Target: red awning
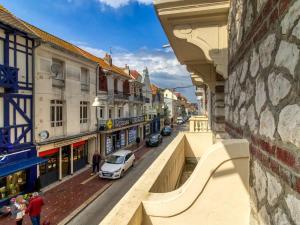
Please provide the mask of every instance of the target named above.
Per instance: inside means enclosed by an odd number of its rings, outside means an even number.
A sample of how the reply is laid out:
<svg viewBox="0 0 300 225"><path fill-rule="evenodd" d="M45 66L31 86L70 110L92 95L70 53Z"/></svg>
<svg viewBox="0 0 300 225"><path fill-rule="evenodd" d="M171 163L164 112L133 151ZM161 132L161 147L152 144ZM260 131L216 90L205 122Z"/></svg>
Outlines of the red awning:
<svg viewBox="0 0 300 225"><path fill-rule="evenodd" d="M52 149L45 151L39 153L39 156L42 157L54 154L58 152L59 152L59 148L56 148Z"/></svg>
<svg viewBox="0 0 300 225"><path fill-rule="evenodd" d="M78 147L86 144L87 141L81 141L73 144L73 148L76 147Z"/></svg>

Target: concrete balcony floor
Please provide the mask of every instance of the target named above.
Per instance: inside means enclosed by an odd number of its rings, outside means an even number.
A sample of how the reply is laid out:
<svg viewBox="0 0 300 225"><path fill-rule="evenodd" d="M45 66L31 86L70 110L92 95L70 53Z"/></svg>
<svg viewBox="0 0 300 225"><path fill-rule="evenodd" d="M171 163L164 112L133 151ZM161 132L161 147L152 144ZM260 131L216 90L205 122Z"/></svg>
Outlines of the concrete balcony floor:
<svg viewBox="0 0 300 225"><path fill-rule="evenodd" d="M247 140L223 140L213 144L213 136L211 132L194 133L190 132L185 133L180 133L149 168L131 189L112 210L102 222L101 224L136 225L195 225L203 224L208 225L225 225L229 224L248 225L250 216L249 183L249 146ZM186 162L195 162L191 164Z"/></svg>

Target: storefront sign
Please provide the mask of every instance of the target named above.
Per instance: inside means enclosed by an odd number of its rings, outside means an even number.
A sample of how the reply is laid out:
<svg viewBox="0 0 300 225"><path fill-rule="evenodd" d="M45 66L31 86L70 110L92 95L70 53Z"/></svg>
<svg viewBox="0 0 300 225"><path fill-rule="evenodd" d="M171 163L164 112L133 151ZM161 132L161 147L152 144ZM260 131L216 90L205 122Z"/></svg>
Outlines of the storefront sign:
<svg viewBox="0 0 300 225"><path fill-rule="evenodd" d="M108 129L112 129L113 127L113 123L111 119L106 122L106 126Z"/></svg>
<svg viewBox="0 0 300 225"><path fill-rule="evenodd" d="M111 136L107 136L106 139L106 154L109 154L113 152L113 148L112 137Z"/></svg>
<svg viewBox="0 0 300 225"><path fill-rule="evenodd" d="M138 116L140 117L135 117L131 118L131 123L133 124L143 122L145 121L145 117L143 116Z"/></svg>
<svg viewBox="0 0 300 225"><path fill-rule="evenodd" d="M114 120L114 128L120 128L126 126L130 124L130 120L128 119L118 119Z"/></svg>
<svg viewBox="0 0 300 225"><path fill-rule="evenodd" d="M135 127L131 128L130 128L128 132L128 143L132 143L136 141L137 133L137 128Z"/></svg>
<svg viewBox="0 0 300 225"><path fill-rule="evenodd" d="M45 151L39 153L39 156L42 157L49 155L51 155L58 152L59 150L59 148L55 148L53 149L52 149Z"/></svg>

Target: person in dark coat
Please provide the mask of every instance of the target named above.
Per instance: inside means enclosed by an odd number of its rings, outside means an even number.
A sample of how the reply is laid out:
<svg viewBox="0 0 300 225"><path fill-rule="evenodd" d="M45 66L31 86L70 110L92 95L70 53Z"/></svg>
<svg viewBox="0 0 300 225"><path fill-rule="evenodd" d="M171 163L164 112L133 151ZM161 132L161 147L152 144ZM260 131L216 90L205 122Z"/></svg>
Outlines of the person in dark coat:
<svg viewBox="0 0 300 225"><path fill-rule="evenodd" d="M92 158L92 162L93 172L90 174L92 175L96 172L96 168L98 173L99 171L100 164L101 160L101 157L99 153L97 152L99 151L96 151L93 156Z"/></svg>

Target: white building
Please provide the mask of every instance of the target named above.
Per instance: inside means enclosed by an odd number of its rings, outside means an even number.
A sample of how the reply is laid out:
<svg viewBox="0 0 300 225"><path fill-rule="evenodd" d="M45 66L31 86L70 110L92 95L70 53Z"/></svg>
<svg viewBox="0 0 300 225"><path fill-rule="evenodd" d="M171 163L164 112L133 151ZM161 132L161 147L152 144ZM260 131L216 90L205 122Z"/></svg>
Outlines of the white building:
<svg viewBox="0 0 300 225"><path fill-rule="evenodd" d="M171 121L176 122L177 116L177 97L174 91L172 91L168 89L167 88L164 92L164 99L165 107L167 107L168 115L168 119Z"/></svg>

